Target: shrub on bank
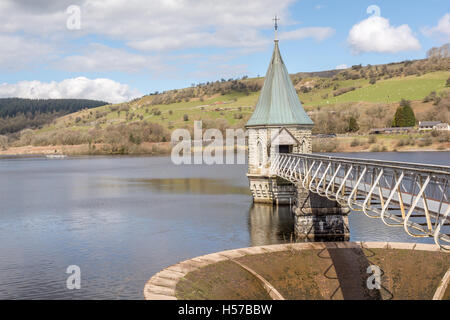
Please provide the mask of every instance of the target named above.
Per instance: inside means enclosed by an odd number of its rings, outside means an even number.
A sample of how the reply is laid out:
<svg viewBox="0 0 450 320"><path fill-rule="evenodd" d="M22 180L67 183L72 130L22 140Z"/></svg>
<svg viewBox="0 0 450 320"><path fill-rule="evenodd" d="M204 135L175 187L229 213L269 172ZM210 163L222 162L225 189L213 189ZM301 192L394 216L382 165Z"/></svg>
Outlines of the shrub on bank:
<svg viewBox="0 0 450 320"><path fill-rule="evenodd" d="M361 144L360 140L355 138L354 141L353 139L350 145L352 147L356 147L361 145Z"/></svg>
<svg viewBox="0 0 450 320"><path fill-rule="evenodd" d="M424 138L420 140L419 139L418 145L419 147L423 147L432 145L433 143L433 141L431 137L426 137Z"/></svg>
<svg viewBox="0 0 450 320"><path fill-rule="evenodd" d="M93 128L89 130L73 130L69 129L47 132L42 132L36 133L31 130L25 130L21 133L21 137L15 144L19 146L33 145L34 146L61 145L74 145L100 143L104 143L112 145L115 153L127 152L127 146L132 145L139 145L144 142L165 142L170 140L170 133L161 125L156 123L138 122L127 124L123 123L110 125L105 128Z"/></svg>
<svg viewBox="0 0 450 320"><path fill-rule="evenodd" d="M376 145L372 145L371 149L370 147L370 152L385 152L387 151L387 147L382 145L374 144Z"/></svg>
<svg viewBox="0 0 450 320"><path fill-rule="evenodd" d="M8 138L6 136L2 135L0 135L0 149L5 150L8 148Z"/></svg>
<svg viewBox="0 0 450 320"><path fill-rule="evenodd" d="M339 146L340 146L339 142L335 139L313 139L312 146L312 151L315 153L330 153L339 151Z"/></svg>
<svg viewBox="0 0 450 320"><path fill-rule="evenodd" d="M373 135L371 135L368 140L368 144L373 144L377 142L377 138Z"/></svg>

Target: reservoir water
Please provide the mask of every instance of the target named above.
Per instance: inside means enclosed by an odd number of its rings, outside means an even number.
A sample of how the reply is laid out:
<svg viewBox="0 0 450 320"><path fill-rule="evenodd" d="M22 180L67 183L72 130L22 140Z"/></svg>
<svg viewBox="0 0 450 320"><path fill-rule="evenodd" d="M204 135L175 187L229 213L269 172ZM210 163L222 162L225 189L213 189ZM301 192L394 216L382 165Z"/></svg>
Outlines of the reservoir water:
<svg viewBox="0 0 450 320"><path fill-rule="evenodd" d="M277 208L251 204L245 165L204 165L174 166L168 157L77 157L64 159L28 158L0 160L0 299L143 299L143 285L153 274L168 266L189 258L218 251L243 247L289 242L293 229L293 220L288 207ZM410 242L419 241L432 243L431 239L412 239L400 229L387 228L380 221L369 219L359 212L350 215L351 241L393 241ZM425 153L377 153L339 154L339 156L450 165L450 152ZM81 268L81 290L68 290L66 268L75 264Z"/></svg>

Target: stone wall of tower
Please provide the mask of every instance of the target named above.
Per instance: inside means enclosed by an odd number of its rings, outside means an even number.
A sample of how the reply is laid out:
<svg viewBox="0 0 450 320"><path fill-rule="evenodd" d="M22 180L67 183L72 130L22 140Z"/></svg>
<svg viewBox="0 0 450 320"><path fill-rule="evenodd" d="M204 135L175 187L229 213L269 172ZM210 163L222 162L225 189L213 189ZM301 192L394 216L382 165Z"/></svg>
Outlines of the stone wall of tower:
<svg viewBox="0 0 450 320"><path fill-rule="evenodd" d="M311 129L307 128L297 127L284 127L299 141L300 145L294 145L293 150L293 154L312 154L312 133ZM276 145L271 145L271 158L273 159L277 152ZM272 134L275 134L279 132L280 128L274 128L270 130L272 130Z"/></svg>
<svg viewBox="0 0 450 320"><path fill-rule="evenodd" d="M259 167L259 156L258 143L261 143L263 150L262 155L263 153L263 163L269 162L267 151L268 139L268 129L264 128L259 128L255 129L251 128L248 131L248 161L249 173L254 174L265 174L264 167Z"/></svg>
<svg viewBox="0 0 450 320"><path fill-rule="evenodd" d="M312 133L311 129L307 129L297 128L293 130L289 129L289 130L293 135L301 144L300 146L294 147L293 153L302 154L300 153L307 154L311 154L312 152Z"/></svg>
<svg viewBox="0 0 450 320"><path fill-rule="evenodd" d="M249 173L255 173L266 174L265 169L269 166L270 168L271 161L276 155L278 151L276 145L271 145L271 139L282 129L278 127L279 128L252 128L248 129L248 159ZM287 129L301 144L293 146L293 153L302 154L308 154L312 153L312 136L310 128L294 127L288 127ZM262 151L264 167L259 166L259 156L258 143L262 145L263 153ZM270 146L270 150L268 150L268 146Z"/></svg>
<svg viewBox="0 0 450 320"><path fill-rule="evenodd" d="M278 152L277 146L271 144L272 139L279 133L282 127L276 127L262 128L248 128L248 175L251 192L255 203L293 204L296 192L294 185L287 181L270 175L270 166L272 161ZM311 129L297 126L285 128L300 142L293 146L293 153L312 153L311 133ZM262 166L260 166L260 157L262 154ZM261 144L262 152L259 149L258 144Z"/></svg>

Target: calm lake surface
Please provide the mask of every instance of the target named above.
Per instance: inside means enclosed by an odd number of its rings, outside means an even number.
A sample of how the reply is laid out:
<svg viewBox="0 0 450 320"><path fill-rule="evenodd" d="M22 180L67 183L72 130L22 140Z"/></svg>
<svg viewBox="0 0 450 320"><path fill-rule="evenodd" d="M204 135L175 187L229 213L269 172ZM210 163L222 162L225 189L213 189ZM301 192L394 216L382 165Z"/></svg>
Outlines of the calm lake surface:
<svg viewBox="0 0 450 320"><path fill-rule="evenodd" d="M288 207L276 209L265 206L253 206L249 192L245 165L201 166L174 166L168 157L80 157L61 160L41 158L17 159L0 159L0 299L142 299L144 283L156 272L179 261L218 251L244 247L288 242L293 229L293 220ZM380 221L369 219L359 212L350 215L351 241L399 241L412 242L417 240L407 236L402 230L387 228ZM338 154L345 157L380 159L450 165L450 152L433 153L376 153ZM66 269L70 264L81 267L81 290L66 290ZM430 239L418 240L433 243Z"/></svg>

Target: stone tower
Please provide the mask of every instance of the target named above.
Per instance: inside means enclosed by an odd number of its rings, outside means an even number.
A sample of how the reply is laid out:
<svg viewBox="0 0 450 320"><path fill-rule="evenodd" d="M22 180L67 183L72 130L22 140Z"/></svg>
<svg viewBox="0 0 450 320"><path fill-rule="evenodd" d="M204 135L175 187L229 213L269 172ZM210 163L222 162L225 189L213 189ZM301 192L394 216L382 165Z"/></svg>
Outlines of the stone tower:
<svg viewBox="0 0 450 320"><path fill-rule="evenodd" d="M275 40L274 50L261 93L254 112L252 116L246 125L248 132L248 163L249 169L247 175L249 179L251 192L255 203L289 204L293 202L296 192L295 188L291 183L270 175L269 170L271 162L277 153L311 153L311 131L314 124L304 110L301 104L279 50L278 40Z"/></svg>
<svg viewBox="0 0 450 320"><path fill-rule="evenodd" d="M292 206L292 211L295 216L295 233L298 238L304 238L315 241L337 241L348 240L350 235L348 219L349 208L343 208L336 202L312 193L299 185L295 185L270 173L270 166L277 153L287 153L308 154L312 153L311 132L314 124L303 109L287 70L281 57L277 40L275 40L274 50L261 93L254 112L252 116L246 125L248 132L248 178L254 202L281 205L287 204Z"/></svg>

